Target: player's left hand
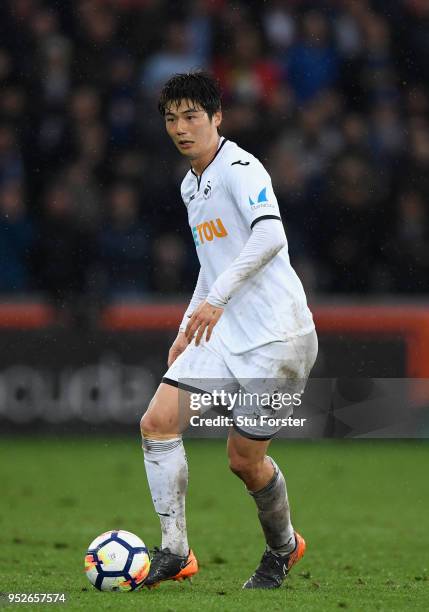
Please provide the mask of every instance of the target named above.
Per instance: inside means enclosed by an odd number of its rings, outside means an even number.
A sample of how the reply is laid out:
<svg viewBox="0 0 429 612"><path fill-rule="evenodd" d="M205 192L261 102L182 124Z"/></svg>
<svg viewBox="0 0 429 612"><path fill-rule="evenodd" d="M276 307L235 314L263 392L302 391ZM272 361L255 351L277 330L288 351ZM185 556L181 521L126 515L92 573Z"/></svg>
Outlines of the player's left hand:
<svg viewBox="0 0 429 612"><path fill-rule="evenodd" d="M203 301L192 314L185 330L185 335L190 343L196 333L195 343L197 347L199 345L205 331L207 330L206 335L206 341L209 341L214 327L224 312L224 309L220 307L216 307L210 304L206 301Z"/></svg>

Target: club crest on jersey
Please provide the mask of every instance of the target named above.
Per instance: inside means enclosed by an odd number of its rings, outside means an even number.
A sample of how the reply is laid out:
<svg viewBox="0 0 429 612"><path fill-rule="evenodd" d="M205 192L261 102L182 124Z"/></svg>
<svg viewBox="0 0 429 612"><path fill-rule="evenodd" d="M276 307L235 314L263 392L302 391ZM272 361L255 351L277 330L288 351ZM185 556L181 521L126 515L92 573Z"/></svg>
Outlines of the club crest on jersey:
<svg viewBox="0 0 429 612"><path fill-rule="evenodd" d="M196 247L197 247L203 244L207 241L210 242L217 238L221 238L226 237L228 233L220 218L215 219L217 220L211 220L203 222L201 224L192 227L192 231L193 237Z"/></svg>
<svg viewBox="0 0 429 612"><path fill-rule="evenodd" d="M210 197L212 188L210 182L211 181L208 181L203 191L203 195L204 199L208 199Z"/></svg>
<svg viewBox="0 0 429 612"><path fill-rule="evenodd" d="M266 187L264 187L258 194L256 202L252 200L252 199L249 195L249 203L253 210L254 209L255 209L263 207L273 207L273 203L272 205L268 200L266 193Z"/></svg>

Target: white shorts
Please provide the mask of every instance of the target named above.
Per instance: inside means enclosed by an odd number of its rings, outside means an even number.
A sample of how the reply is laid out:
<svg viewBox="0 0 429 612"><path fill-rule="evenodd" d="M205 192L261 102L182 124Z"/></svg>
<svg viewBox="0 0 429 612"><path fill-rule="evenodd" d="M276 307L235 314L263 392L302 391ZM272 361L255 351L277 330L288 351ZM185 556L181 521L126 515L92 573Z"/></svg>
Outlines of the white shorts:
<svg viewBox="0 0 429 612"><path fill-rule="evenodd" d="M170 367L162 379L164 383L171 384L187 391L211 393L224 391L238 395L231 407L231 402L223 407L227 415L232 417L234 428L246 437L260 440L272 438L282 426L282 419L286 419L292 415L294 406L300 406L297 396L303 393L309 375L317 356L318 346L316 331L281 342L273 342L239 355L231 354L214 329L210 342L202 342L198 348L193 341ZM214 407L209 405L206 410Z"/></svg>

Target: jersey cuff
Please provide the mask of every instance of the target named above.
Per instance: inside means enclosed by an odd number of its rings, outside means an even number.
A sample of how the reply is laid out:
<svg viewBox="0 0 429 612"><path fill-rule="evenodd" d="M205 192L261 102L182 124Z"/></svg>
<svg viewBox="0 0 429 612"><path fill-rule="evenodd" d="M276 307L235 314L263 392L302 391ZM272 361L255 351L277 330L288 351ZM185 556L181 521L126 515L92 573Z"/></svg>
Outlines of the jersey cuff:
<svg viewBox="0 0 429 612"><path fill-rule="evenodd" d="M280 221L281 221L281 218L279 216L273 215L265 215L257 218L252 221L250 228L252 230L255 225L255 224L262 220L267 219L276 219Z"/></svg>

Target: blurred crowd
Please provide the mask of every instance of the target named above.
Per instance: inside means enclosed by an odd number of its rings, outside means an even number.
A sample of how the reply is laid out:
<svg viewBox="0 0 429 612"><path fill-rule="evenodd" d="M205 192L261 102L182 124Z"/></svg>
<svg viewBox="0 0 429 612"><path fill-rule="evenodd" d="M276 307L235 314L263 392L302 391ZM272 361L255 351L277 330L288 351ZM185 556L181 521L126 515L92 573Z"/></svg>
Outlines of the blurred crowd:
<svg viewBox="0 0 429 612"><path fill-rule="evenodd" d="M77 0L73 1L5 0L0 5L0 290L3 295L43 292L60 308L134 296L158 299L164 296L192 290L198 265L178 185L189 167L169 142L155 104L161 86L171 74L201 67L212 71L219 79L224 95L223 134L259 157L270 171L286 227L292 260L310 294L426 293L429 274L429 3L424 0L333 0L329 1L279 0L246 2L219 0Z"/></svg>

